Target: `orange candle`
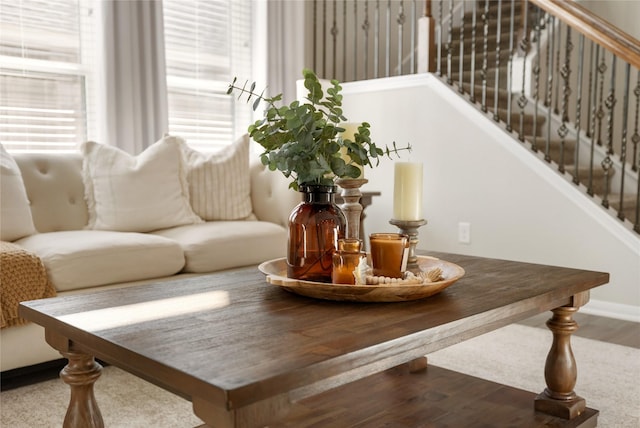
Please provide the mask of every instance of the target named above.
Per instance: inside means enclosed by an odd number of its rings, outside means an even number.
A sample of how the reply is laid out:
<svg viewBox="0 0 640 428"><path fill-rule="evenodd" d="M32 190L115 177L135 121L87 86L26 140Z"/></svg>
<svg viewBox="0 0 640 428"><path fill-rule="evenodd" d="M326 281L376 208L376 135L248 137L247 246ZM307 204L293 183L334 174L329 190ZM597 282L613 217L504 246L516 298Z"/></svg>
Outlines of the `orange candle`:
<svg viewBox="0 0 640 428"><path fill-rule="evenodd" d="M332 283L337 284L355 284L355 278L353 273L357 265L353 266L349 266L348 264L343 264L342 266L336 267L334 266L332 273Z"/></svg>
<svg viewBox="0 0 640 428"><path fill-rule="evenodd" d="M355 278L354 273L360 261L360 258L366 255L360 251L361 247L361 241L356 239L340 239L338 242L338 250L333 255L332 283L337 284L355 284Z"/></svg>
<svg viewBox="0 0 640 428"><path fill-rule="evenodd" d="M406 269L406 265L408 253L408 247L409 241L407 235L395 233L372 233L370 237L371 256L373 272L374 276L381 276L393 278L402 278L403 274Z"/></svg>

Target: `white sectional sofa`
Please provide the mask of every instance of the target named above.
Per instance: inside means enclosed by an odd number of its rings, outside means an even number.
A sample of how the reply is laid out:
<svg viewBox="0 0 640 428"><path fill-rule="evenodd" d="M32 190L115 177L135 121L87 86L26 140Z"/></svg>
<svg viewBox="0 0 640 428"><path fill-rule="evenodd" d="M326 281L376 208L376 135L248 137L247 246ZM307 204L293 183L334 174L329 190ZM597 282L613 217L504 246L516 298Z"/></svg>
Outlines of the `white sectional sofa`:
<svg viewBox="0 0 640 428"><path fill-rule="evenodd" d="M104 207L105 200L101 172L114 170L113 165L95 166L110 156L125 156L99 145L83 148L84 153L64 154L16 154L12 156L19 169L29 203L34 230L17 239L11 239L12 243L38 256L43 262L50 280L59 295L135 285L209 273L230 268L258 264L263 261L285 256L287 235L286 225L289 213L300 200L299 194L289 189L287 181L279 172L268 171L256 160L249 160L247 136L239 146L230 147L229 154L214 159L191 151L183 152L187 171L179 171L188 181L181 186L188 185L193 211L189 210L189 219L169 218L179 225L155 229L153 216L161 210L160 220L169 209L153 205L153 186L146 189L142 183L145 179L135 175L127 177L131 182L115 184L111 181L105 192L131 188L132 201L114 199L108 202L116 206ZM0 329L1 372L61 358L45 341L43 329L35 324L23 324ZM245 217L235 219L233 214L207 214L207 210L219 210L221 204L232 203L242 191L247 193L241 209L231 208ZM4 184L0 202L3 206L3 222L11 217L5 210L16 206L13 195ZM154 180L161 189L158 195L170 198L172 183L162 183L164 167L160 162ZM198 177L197 167L203 165L218 174L217 184L206 183L211 177ZM138 168L142 155L112 161L117 165L129 163L133 172ZM152 210L140 215L126 209L137 204ZM87 196L86 183L94 187L94 198ZM96 164L88 165L91 155L101 158ZM15 238L3 223L3 235ZM129 224L137 215L141 221L137 226ZM208 200L211 196L220 196L217 202ZM202 181L200 186L193 184L198 180ZM4 290L12 284L2 284ZM134 192L143 192L141 197Z"/></svg>

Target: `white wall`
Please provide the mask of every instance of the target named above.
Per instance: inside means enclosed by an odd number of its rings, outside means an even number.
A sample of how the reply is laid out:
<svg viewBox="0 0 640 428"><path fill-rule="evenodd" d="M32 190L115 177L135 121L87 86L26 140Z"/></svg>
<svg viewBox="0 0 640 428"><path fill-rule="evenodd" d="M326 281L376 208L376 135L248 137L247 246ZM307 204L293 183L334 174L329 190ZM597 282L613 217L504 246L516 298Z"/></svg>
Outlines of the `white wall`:
<svg viewBox="0 0 640 428"><path fill-rule="evenodd" d="M371 123L373 139L380 144L396 142L401 146L408 142L413 145L413 151L401 160L424 161L424 211L428 224L420 229L419 249L458 253L610 272L611 284L592 290L592 300L583 311L640 321L640 239L581 193L562 177L545 165L468 103L432 75L422 74L343 84L345 114L350 121L367 121ZM384 160L376 170L367 169L365 174L369 181L364 190L378 190L382 193L367 210L366 231L396 231L388 222L392 215L393 193L393 160ZM469 222L471 226L471 244L459 244L457 238L458 222Z"/></svg>
<svg viewBox="0 0 640 428"><path fill-rule="evenodd" d="M628 0L577 0L581 5L593 13L618 27L636 39L640 39L640 28L638 25L638 18L640 15L640 2Z"/></svg>

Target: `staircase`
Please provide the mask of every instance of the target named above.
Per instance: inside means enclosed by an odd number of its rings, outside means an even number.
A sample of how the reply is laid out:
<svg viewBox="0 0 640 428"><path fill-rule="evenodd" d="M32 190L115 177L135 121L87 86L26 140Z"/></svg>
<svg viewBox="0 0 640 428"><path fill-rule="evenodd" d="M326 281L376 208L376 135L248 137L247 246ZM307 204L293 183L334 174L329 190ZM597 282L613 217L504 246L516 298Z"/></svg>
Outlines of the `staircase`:
<svg viewBox="0 0 640 428"><path fill-rule="evenodd" d="M530 148L532 153L575 184L577 189L592 197L594 201L625 222L630 229L640 233L637 215L638 203L636 185L624 189L623 210L619 210L621 195L613 191L612 183L614 174L619 174L615 168L604 169L599 162L592 163L582 157L576 166L576 125L565 120L567 134L557 132L562 126L562 112L554 111L553 106L550 114L544 103L544 93L538 103L529 94L525 97L519 89L514 90L512 82L514 75L510 73L510 57L521 46L522 36L511 38L511 22L521 16L523 2L516 2L512 13L510 1L490 2L485 27L485 1L478 1L476 5L475 24L475 41L473 24L474 18L471 3L462 2L466 10L463 18L454 19L465 24L449 25L440 48L438 75L480 109L486 112L518 141ZM528 29L535 39L534 25L538 16L530 5L527 15ZM591 141L581 133L579 150L583 152L591 147ZM528 55L535 55L536 44L530 42ZM595 149L607 156L607 148L595 145ZM632 165L626 166L630 172Z"/></svg>

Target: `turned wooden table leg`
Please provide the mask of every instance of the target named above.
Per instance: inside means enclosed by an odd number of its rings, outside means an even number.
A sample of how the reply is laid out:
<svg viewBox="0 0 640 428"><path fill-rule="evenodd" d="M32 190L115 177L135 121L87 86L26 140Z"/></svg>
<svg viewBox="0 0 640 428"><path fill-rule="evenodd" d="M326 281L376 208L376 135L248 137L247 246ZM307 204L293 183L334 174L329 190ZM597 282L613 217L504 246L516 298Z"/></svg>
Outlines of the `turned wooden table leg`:
<svg viewBox="0 0 640 428"><path fill-rule="evenodd" d="M575 394L574 389L577 378L577 368L570 342L571 334L577 330L578 326L572 317L578 308L569 306L552 309L553 317L546 324L553 334L553 342L547 357L545 367L545 377L547 388L535 398L535 410L566 419L573 419L582 413L586 407L586 401Z"/></svg>
<svg viewBox="0 0 640 428"><path fill-rule="evenodd" d="M64 367L60 373L60 377L66 384L70 385L71 392L70 401L64 421L63 428L100 428L104 427L103 419L95 399L93 388L95 381L100 377L102 369L101 365L95 361L93 357L85 354L74 352L62 352L62 355L68 359L68 364Z"/></svg>
<svg viewBox="0 0 640 428"><path fill-rule="evenodd" d="M411 373L415 373L422 372L427 369L428 363L427 357L426 356L422 356L422 357L417 358L407 363L408 365L409 370Z"/></svg>

